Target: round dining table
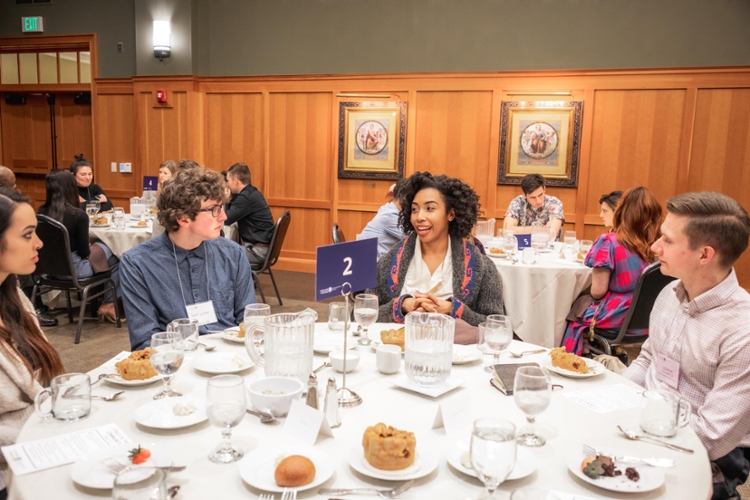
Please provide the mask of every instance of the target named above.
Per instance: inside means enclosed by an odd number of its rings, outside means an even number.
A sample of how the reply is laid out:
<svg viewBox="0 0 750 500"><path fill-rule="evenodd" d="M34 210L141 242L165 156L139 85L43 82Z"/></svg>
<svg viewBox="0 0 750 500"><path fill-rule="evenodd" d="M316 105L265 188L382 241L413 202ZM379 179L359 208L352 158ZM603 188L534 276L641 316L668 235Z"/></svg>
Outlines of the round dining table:
<svg viewBox="0 0 750 500"><path fill-rule="evenodd" d="M516 489L534 486L562 493L561 499L707 499L711 490L710 465L705 448L688 425L669 441L695 450L695 454L686 454L649 443L626 440L617 433L617 424L637 429L640 411L637 407L601 415L566 397L566 393L623 384L636 386L613 372L605 371L595 377L583 379L564 378L552 373L552 383L564 386L552 392L550 407L537 417L538 431L548 440L544 446L528 449L535 460L535 471L521 479L504 481L498 488L503 499ZM438 460L435 470L420 479L398 499L476 499L483 490L482 483L447 464L446 455L460 442L471 438L471 422L448 433L434 424L439 407L454 397L468 398L474 418L499 417L512 421L520 430L526 423L512 396L504 395L489 384L490 376L483 368L491 357L452 367L452 376L463 378L464 384L439 397L428 397L393 386L393 382L404 373L403 361L398 375L384 375L377 371L373 348L357 346L362 359L354 371L347 374L346 385L363 397L361 406L340 409L341 426L333 429L334 438L319 435L313 448L332 458L334 474L320 486L299 492L297 499L337 497L318 493L319 488L392 487L402 483L375 479L355 471L349 464L352 457L361 458L364 429L381 422L415 434L418 448ZM185 471L169 474L168 485L180 485L178 499L256 499L263 492L244 482L240 474L243 461L221 465L208 461L208 455L220 442L220 430L206 422L176 430L158 430L138 425L133 418L137 408L150 402L162 385L161 381L144 387L119 387L108 383L95 386L93 393L103 395L125 390L124 395L112 403L93 399L90 415L74 423L30 417L18 437L18 443L47 438L115 422L137 445L153 444L169 452L175 465L187 465ZM601 448L621 450L631 456L674 458L675 467L665 470L665 484L650 492L624 494L605 490L575 477L566 466L573 453L579 453L584 443ZM11 478L11 499L83 499L108 498L110 491L90 489L77 485L71 478L71 464ZM263 425L256 416L247 413L232 433L233 443L244 450L246 460L253 451L301 444L284 429L285 418ZM191 351L173 380L173 389L197 398L204 398L210 376L194 368L200 357L230 353L245 356L244 345L224 340L221 334L201 337L201 341L216 348L213 352ZM328 378L334 376L340 388L343 375L326 367L317 374L322 393ZM501 355L501 363L543 361L545 354L537 354L518 359L506 352ZM252 367L241 373L247 383L264 375L262 367ZM324 323L315 326L317 339L335 337ZM536 346L514 340L508 351L523 352ZM379 338L379 331L397 325L377 324L370 327L372 338ZM106 364L89 372L92 379L113 369ZM312 364L316 368L328 358L316 353ZM374 498L370 496L350 495L345 498Z"/></svg>
<svg viewBox="0 0 750 500"><path fill-rule="evenodd" d="M125 215L125 227L122 229L115 229L111 224L107 227L98 227L94 225L90 225L89 232L90 236L94 237L105 243L118 258L122 258L122 254L134 247L146 241L152 237L152 222L148 221L145 227L136 226L138 222Z"/></svg>

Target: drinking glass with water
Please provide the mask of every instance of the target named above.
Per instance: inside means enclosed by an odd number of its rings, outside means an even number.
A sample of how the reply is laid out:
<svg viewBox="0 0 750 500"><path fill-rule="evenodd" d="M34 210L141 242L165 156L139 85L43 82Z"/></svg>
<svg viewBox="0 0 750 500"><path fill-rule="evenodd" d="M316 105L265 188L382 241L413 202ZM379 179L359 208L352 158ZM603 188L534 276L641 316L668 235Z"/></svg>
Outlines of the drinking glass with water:
<svg viewBox="0 0 750 500"><path fill-rule="evenodd" d="M80 373L68 373L53 378L49 387L42 390L35 396L35 410L40 417L47 418L51 416L57 420L74 421L84 417L90 413L91 405L91 385L89 375ZM51 409L47 412L41 411L41 405L48 395L51 399Z"/></svg>
<svg viewBox="0 0 750 500"><path fill-rule="evenodd" d="M572 247L575 243L577 238L576 233L575 231L566 231L564 234L564 242L565 246L572 249Z"/></svg>
<svg viewBox="0 0 750 500"><path fill-rule="evenodd" d="M512 343L513 333L510 318L502 315L492 315L492 319L480 324L478 328L478 337L477 346L480 351L485 354L493 354L493 364L499 364L501 353Z"/></svg>
<svg viewBox="0 0 750 500"><path fill-rule="evenodd" d="M436 386L445 382L450 376L452 365L453 344L455 327L455 321L452 317L438 313L412 312L405 317L405 369L407 378L418 385L427 386Z"/></svg>
<svg viewBox="0 0 750 500"><path fill-rule="evenodd" d="M115 500L167 500L166 473L162 470L151 467L136 467L138 468L126 469L115 477L112 492L112 498Z"/></svg>
<svg viewBox="0 0 750 500"><path fill-rule="evenodd" d="M239 424L243 419L247 406L245 386L243 378L237 375L221 375L210 378L208 382L206 397L207 413L211 424L221 429L223 441L207 458L216 463L230 463L240 459L245 455L242 449L232 445L231 440L232 428Z"/></svg>
<svg viewBox="0 0 750 500"><path fill-rule="evenodd" d="M496 418L482 418L474 422L471 439L470 452L472 467L476 472L479 479L484 483L486 490L479 498L485 500L495 498L494 493L497 488L510 474L515 466L516 454L515 426L507 420Z"/></svg>
<svg viewBox="0 0 750 500"><path fill-rule="evenodd" d="M355 321L363 328L362 336L368 338L368 327L376 322L378 315L378 296L371 294L360 294L355 297L354 314Z"/></svg>
<svg viewBox="0 0 750 500"><path fill-rule="evenodd" d="M177 332L161 332L152 335L151 339L150 354L150 360L152 365L157 372L161 374L165 382L164 389L153 397L153 399L162 399L168 397L172 397L183 396L179 392L172 390L171 381L174 375L179 369L183 362L185 353L184 348L184 342L181 334Z"/></svg>
<svg viewBox="0 0 750 500"><path fill-rule="evenodd" d="M516 372L514 384L514 399L517 406L526 416L529 425L525 431L517 437L518 444L531 447L543 446L546 442L545 438L536 434L534 428L535 418L549 407L551 399L551 385L549 375L545 369L535 366L525 366L519 368Z"/></svg>

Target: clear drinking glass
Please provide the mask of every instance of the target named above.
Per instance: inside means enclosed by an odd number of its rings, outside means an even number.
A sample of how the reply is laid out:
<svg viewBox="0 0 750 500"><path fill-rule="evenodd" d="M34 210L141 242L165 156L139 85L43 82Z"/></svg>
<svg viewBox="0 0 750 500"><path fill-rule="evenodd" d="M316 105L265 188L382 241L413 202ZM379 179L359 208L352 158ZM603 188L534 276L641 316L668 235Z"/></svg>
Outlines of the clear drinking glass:
<svg viewBox="0 0 750 500"><path fill-rule="evenodd" d="M118 229L122 227L124 223L124 215L125 213L123 207L115 207L113 210L113 217L112 215L113 226Z"/></svg>
<svg viewBox="0 0 750 500"><path fill-rule="evenodd" d="M507 420L496 418L484 418L474 421L470 447L470 454L472 466L478 477L484 484L487 490L478 498L486 500L495 498L494 492L497 488L510 474L515 466L516 454L515 426Z"/></svg>
<svg viewBox="0 0 750 500"><path fill-rule="evenodd" d="M541 250L547 247L549 240L549 231L547 227L537 222L532 224L531 241L531 247L537 250Z"/></svg>
<svg viewBox="0 0 750 500"><path fill-rule="evenodd" d="M206 397L207 413L211 424L221 429L223 441L208 457L211 461L218 463L230 463L241 459L245 452L231 443L231 429L241 422L247 408L246 393L244 379L237 375L220 375L211 378L208 382Z"/></svg>
<svg viewBox="0 0 750 500"><path fill-rule="evenodd" d="M517 250L518 242L514 235L510 235L503 238L502 242L502 247L506 254L506 258L512 259Z"/></svg>
<svg viewBox="0 0 750 500"><path fill-rule="evenodd" d="M585 259L588 253L593 245L593 241L591 240L581 240L580 243L580 248L579 252L583 257Z"/></svg>
<svg viewBox="0 0 750 500"><path fill-rule="evenodd" d="M179 369L183 362L185 353L181 334L176 332L161 332L152 335L150 349L150 358L152 365L157 372L161 374L165 382L165 386L163 390L155 395L152 399L162 399L168 397L182 396L182 394L171 389L171 380L174 375Z"/></svg>
<svg viewBox="0 0 750 500"><path fill-rule="evenodd" d="M510 318L506 316L494 315L500 317L489 322L481 323L478 328L478 339L477 346L479 350L485 354L493 354L493 365L499 364L501 353L512 343L513 333Z"/></svg>
<svg viewBox="0 0 750 500"><path fill-rule="evenodd" d="M95 202L90 202L86 204L86 206L85 210L90 219L94 217L98 211L98 209L94 203Z"/></svg>
<svg viewBox="0 0 750 500"><path fill-rule="evenodd" d="M566 247L571 248L575 242L577 238L576 233L575 231L565 231L564 236L564 243Z"/></svg>
<svg viewBox="0 0 750 500"><path fill-rule="evenodd" d="M378 315L378 296L371 294L360 294L355 297L354 314L355 321L363 327L362 336L364 337L368 337L367 328L376 322Z"/></svg>
<svg viewBox="0 0 750 500"><path fill-rule="evenodd" d="M407 378L418 385L427 386L436 386L441 384L449 378L451 372L455 321L452 317L438 313L412 312L405 317L405 370Z"/></svg>
<svg viewBox="0 0 750 500"><path fill-rule="evenodd" d="M112 492L112 498L115 500L167 500L166 473L159 469L151 467L137 467L139 468L127 469L115 477Z"/></svg>
<svg viewBox="0 0 750 500"><path fill-rule="evenodd" d="M246 305L244 313L244 326L246 335L249 335L251 331L255 332L252 339L255 345L261 345L264 341L263 329L252 330L251 326L256 325L263 326L266 318L271 315L271 305L260 303Z"/></svg>
<svg viewBox="0 0 750 500"><path fill-rule="evenodd" d="M346 312L351 312L351 305L347 309L347 304L344 302L333 302L329 304L328 329L334 331L343 331L344 325L344 321L346 317Z"/></svg>
<svg viewBox="0 0 750 500"><path fill-rule="evenodd" d="M533 427L536 416L542 413L549 406L551 398L551 385L548 373L543 368L534 366L524 366L517 370L514 383L514 399L517 406L526 416L529 426L525 431L517 437L518 444L531 447L543 446L546 442L545 438L536 434Z"/></svg>
<svg viewBox="0 0 750 500"><path fill-rule="evenodd" d="M195 319L184 318L180 318L174 320L167 325L167 332L178 332L181 336L182 340L184 340L183 347L186 351L195 350L199 346L197 345L199 334L199 321Z"/></svg>

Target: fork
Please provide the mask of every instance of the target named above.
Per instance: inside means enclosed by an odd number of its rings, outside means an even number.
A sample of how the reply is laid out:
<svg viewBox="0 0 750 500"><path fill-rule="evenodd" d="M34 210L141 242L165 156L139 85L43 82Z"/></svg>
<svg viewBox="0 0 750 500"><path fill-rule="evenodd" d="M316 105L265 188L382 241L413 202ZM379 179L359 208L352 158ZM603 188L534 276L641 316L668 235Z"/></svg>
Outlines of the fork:
<svg viewBox="0 0 750 500"><path fill-rule="evenodd" d="M297 490L291 490L287 488L286 487L282 493L281 500L296 500L297 494Z"/></svg>
<svg viewBox="0 0 750 500"><path fill-rule="evenodd" d="M620 461L625 462L642 464L654 467L659 467L670 468L675 466L674 460L665 458L642 458L627 456L623 456L607 455L615 462ZM583 452L585 455L594 457L602 455L601 451L589 445L583 444Z"/></svg>
<svg viewBox="0 0 750 500"><path fill-rule="evenodd" d="M257 500L275 500L275 499L274 495L270 494L260 494L259 499Z"/></svg>
<svg viewBox="0 0 750 500"><path fill-rule="evenodd" d="M127 470L131 469L131 467L127 465L120 462L112 457L108 457L101 461L108 471L115 475L117 475ZM160 469L166 472L178 472L184 470L187 466L152 466L155 468Z"/></svg>
<svg viewBox="0 0 750 500"><path fill-rule="evenodd" d="M354 493L358 493L373 492L382 498L387 499L394 498L409 489L414 484L414 480L411 480L397 487L389 489L367 488L339 489L335 489L325 488L318 491L319 495L346 495Z"/></svg>

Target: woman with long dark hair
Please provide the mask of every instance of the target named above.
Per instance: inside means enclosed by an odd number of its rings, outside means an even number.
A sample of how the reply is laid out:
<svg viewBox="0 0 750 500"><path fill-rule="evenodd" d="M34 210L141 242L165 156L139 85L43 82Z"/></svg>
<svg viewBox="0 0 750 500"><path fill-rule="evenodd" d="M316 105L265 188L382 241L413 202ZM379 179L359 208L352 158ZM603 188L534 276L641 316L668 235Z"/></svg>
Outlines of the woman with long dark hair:
<svg viewBox="0 0 750 500"><path fill-rule="evenodd" d="M68 231L74 267L77 275L81 277L87 277L99 272L109 270L115 284L119 289L119 260L104 243L100 242L89 245L89 220L87 214L79 208L75 178L68 172L63 170L52 170L46 177L46 203L39 208L38 213L52 218L62 223ZM114 295L110 292L104 295L103 304L99 307L98 314L111 322L116 322L114 299Z"/></svg>
<svg viewBox="0 0 750 500"><path fill-rule="evenodd" d="M584 261L587 266L593 268L591 294L588 307L574 304L574 309L585 309L575 320L570 322L564 335L562 345L569 352L582 354L584 337L594 328L603 330L618 331L622 325L633 297L633 293L639 276L648 265L656 260L656 256L651 249L651 245L659 238L662 215L662 208L651 191L644 187L636 187L626 191L620 199L613 216L613 231L600 236L589 251Z"/></svg>
<svg viewBox="0 0 750 500"><path fill-rule="evenodd" d="M17 436L26 420L34 411L34 399L43 386L48 386L52 378L65 372L57 352L47 341L37 321L32 305L18 287L17 275L27 275L34 272L42 244L35 232L37 221L29 199L12 190L0 188L0 446L15 444ZM5 498L7 466L5 459L0 457L0 498Z"/></svg>
<svg viewBox="0 0 750 500"><path fill-rule="evenodd" d="M102 188L93 182L93 172L91 163L86 160L83 154L78 154L70 165L70 171L73 175L78 189L78 199L80 203L80 207L84 209L89 202L94 201L100 201L100 211L112 210L113 206Z"/></svg>

